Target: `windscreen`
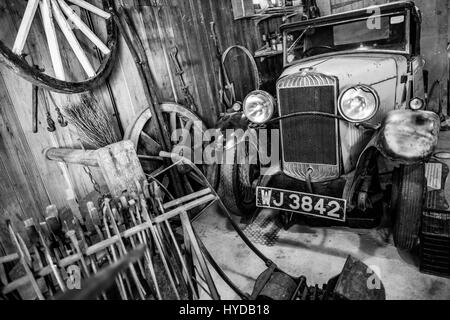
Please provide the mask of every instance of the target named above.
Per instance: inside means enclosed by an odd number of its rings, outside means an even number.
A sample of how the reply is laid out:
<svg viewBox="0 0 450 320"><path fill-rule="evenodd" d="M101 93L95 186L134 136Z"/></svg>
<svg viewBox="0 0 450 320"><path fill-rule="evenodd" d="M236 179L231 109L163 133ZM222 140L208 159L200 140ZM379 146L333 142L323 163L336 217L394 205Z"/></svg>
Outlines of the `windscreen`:
<svg viewBox="0 0 450 320"><path fill-rule="evenodd" d="M366 18L350 21L314 27L308 26L299 27L286 30L284 34L285 38L285 60L289 64L297 60L324 53L345 50L390 50L406 52L408 47L406 36L406 14L392 14L376 17Z"/></svg>

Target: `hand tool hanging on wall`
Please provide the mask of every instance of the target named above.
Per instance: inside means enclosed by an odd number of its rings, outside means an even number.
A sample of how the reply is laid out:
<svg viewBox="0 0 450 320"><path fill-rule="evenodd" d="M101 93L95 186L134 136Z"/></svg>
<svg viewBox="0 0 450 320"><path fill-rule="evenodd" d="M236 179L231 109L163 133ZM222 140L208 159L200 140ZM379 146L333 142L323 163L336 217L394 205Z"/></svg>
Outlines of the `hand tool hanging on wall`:
<svg viewBox="0 0 450 320"><path fill-rule="evenodd" d="M174 47L170 54L169 54L173 63L175 67L175 72L178 76L181 87L184 94L186 103L192 111L196 112L197 110L197 106L196 106L194 98L191 93L189 88L186 84L186 83L184 79L184 71L178 57L178 48Z"/></svg>
<svg viewBox="0 0 450 320"><path fill-rule="evenodd" d="M38 101L39 91L39 87L33 84L32 87L32 131L33 133L37 133L38 131L38 116L39 118L38 111L38 106L39 102Z"/></svg>
<svg viewBox="0 0 450 320"><path fill-rule="evenodd" d="M63 127L67 127L68 123L65 119L60 109L54 99L51 93L51 92L48 91L48 95L50 100L55 108L55 110L57 114L57 120L60 126Z"/></svg>
<svg viewBox="0 0 450 320"><path fill-rule="evenodd" d="M221 111L225 112L228 109L232 107L234 102L236 101L236 97L235 93L234 84L230 82L228 75L223 63L221 47L220 42L217 35L214 21L210 22L211 32L211 36L214 42L216 50L216 56L219 62L219 99L224 109Z"/></svg>
<svg viewBox="0 0 450 320"><path fill-rule="evenodd" d="M39 88L36 84L32 84L32 132L37 134L38 130L39 114L38 110L39 106ZM34 65L34 68L39 71L43 71L38 65Z"/></svg>
<svg viewBox="0 0 450 320"><path fill-rule="evenodd" d="M45 93L43 89L39 89L39 97L42 102L44 105L46 112L47 130L50 132L55 132L56 130L56 126L55 122L52 117L46 96L45 97Z"/></svg>
<svg viewBox="0 0 450 320"><path fill-rule="evenodd" d="M50 132L56 132L56 126L55 122L52 117L45 92L44 91L45 89L40 88L33 84L32 87L32 132L37 134L38 130L38 121L39 123L38 114L39 100L41 100L46 110L47 130ZM61 127L65 127L69 124L65 119L61 111L54 100L50 92L48 92L48 96L51 101L55 107L55 110L57 114L57 121ZM41 70L38 66L34 66L37 70Z"/></svg>

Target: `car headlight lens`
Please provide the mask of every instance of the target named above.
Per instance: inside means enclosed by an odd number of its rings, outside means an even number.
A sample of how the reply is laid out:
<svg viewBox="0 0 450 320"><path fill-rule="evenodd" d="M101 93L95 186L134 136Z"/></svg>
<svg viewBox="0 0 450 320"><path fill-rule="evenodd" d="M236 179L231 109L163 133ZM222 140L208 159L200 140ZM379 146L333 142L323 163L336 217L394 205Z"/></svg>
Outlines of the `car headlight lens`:
<svg viewBox="0 0 450 320"><path fill-rule="evenodd" d="M273 115L275 107L275 99L268 93L264 91L258 90L250 93L245 99L243 104L243 108L245 116L252 122L258 124L262 124L270 120Z"/></svg>
<svg viewBox="0 0 450 320"><path fill-rule="evenodd" d="M346 90L340 95L339 100L339 110L342 116L347 120L351 122L362 122L366 121L370 119L375 115L378 110L380 104L378 95L375 90L365 85L357 85L359 86L352 87Z"/></svg>
<svg viewBox="0 0 450 320"><path fill-rule="evenodd" d="M416 97L416 98L411 99L409 103L410 109L415 110L419 110L423 108L425 104L424 100L423 100L420 98Z"/></svg>

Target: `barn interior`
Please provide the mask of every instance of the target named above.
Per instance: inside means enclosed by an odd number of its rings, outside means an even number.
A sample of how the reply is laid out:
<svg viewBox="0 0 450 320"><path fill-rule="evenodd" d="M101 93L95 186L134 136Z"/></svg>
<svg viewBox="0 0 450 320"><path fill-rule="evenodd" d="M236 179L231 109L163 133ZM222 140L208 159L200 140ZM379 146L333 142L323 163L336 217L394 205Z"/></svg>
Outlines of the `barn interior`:
<svg viewBox="0 0 450 320"><path fill-rule="evenodd" d="M450 154L449 75L450 47L449 0L388 1L373 0L0 0L0 300L450 300ZM269 136L271 142L262 147L262 132Z"/></svg>

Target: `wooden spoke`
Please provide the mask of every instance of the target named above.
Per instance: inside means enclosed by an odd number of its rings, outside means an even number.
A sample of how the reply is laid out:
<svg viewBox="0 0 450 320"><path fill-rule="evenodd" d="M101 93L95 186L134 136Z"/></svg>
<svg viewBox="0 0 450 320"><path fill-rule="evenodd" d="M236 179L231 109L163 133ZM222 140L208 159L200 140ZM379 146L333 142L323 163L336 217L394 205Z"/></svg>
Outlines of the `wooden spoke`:
<svg viewBox="0 0 450 320"><path fill-rule="evenodd" d="M194 193L194 190L192 186L189 181L189 180L185 174L183 174L181 175L183 182L184 186L188 194L190 194Z"/></svg>
<svg viewBox="0 0 450 320"><path fill-rule="evenodd" d="M60 9L58 4L56 0L51 0L52 6L53 11L55 19L64 35L86 73L90 77L94 77L96 73L77 39L70 26Z"/></svg>
<svg viewBox="0 0 450 320"><path fill-rule="evenodd" d="M37 9L39 5L39 0L29 0L23 17L16 37L12 51L16 54L21 55L29 34L30 28L36 13Z"/></svg>
<svg viewBox="0 0 450 320"><path fill-rule="evenodd" d="M186 144L187 140L187 138L190 134L190 130L191 130L193 125L193 121L191 120L189 120L186 124L183 131L183 135L180 141L181 143Z"/></svg>
<svg viewBox="0 0 450 320"><path fill-rule="evenodd" d="M63 0L58 0L58 4L59 4L62 10L68 18L70 20L79 28L81 32L83 32L86 36L91 41L106 55L110 54L110 50L81 19L70 6L66 4Z"/></svg>
<svg viewBox="0 0 450 320"><path fill-rule="evenodd" d="M138 158L142 160L155 161L163 161L164 159L162 157L156 156L142 155L138 155Z"/></svg>
<svg viewBox="0 0 450 320"><path fill-rule="evenodd" d="M85 1L81 0L68 0L68 1L93 13L103 18L108 19L111 17L111 14L102 10L95 6Z"/></svg>
<svg viewBox="0 0 450 320"><path fill-rule="evenodd" d="M188 147L192 149L187 140L194 130L198 130L203 133L207 129L200 118L188 109L180 105L173 103L162 103L160 107L165 119L165 124L169 130L174 130L178 127L184 129L182 140ZM150 136L145 131L151 123L152 119L152 115L149 109L145 109L138 115L135 120L126 131L124 138L126 140L130 140L134 143L136 150L142 150L142 154L148 149L155 149L146 145L144 140ZM187 179L182 178L186 189L186 191L191 190L195 191L204 184L202 179L197 175L193 174L192 177L190 168L179 164L178 169L181 175L186 175ZM200 167L207 177L208 181L215 187L218 185L216 184L218 171L218 166L213 166L210 171L208 166L205 165ZM157 168L157 163L152 164L148 159L142 158L141 161L144 165L154 165L151 169L144 171L148 174ZM174 152L179 152L175 145L171 151ZM154 143L154 140L150 138L150 143ZM166 175L164 179L169 179ZM154 153L149 154L154 156Z"/></svg>
<svg viewBox="0 0 450 320"><path fill-rule="evenodd" d="M151 171L150 176L156 176L165 169L165 166L162 166L152 172ZM165 187L167 187L166 185Z"/></svg>
<svg viewBox="0 0 450 320"><path fill-rule="evenodd" d="M143 142L143 146L148 153L151 154L160 154L158 153L162 150L162 146L152 138L146 133L143 130L140 135L141 141Z"/></svg>
<svg viewBox="0 0 450 320"><path fill-rule="evenodd" d="M200 184L201 185L205 184L204 183L203 180L199 177L198 177L196 173L192 171L191 170L188 174L191 179L196 182Z"/></svg>
<svg viewBox="0 0 450 320"><path fill-rule="evenodd" d="M117 55L118 31L110 13L105 8L111 8L114 0L102 0L94 3L102 3L98 7L83 0L71 0L70 8L66 0L26 0L27 2L13 46L10 48L0 40L0 62L26 80L45 89L62 93L80 93L90 91L102 85L111 72ZM42 71L26 61L22 56L38 7L43 25L51 62L54 71L52 75L51 66L46 66L49 72ZM66 39L87 76L80 80L73 80L65 73L69 66L64 66L59 41L62 40L56 31L55 24L58 24L59 28ZM73 6L85 9L96 14L96 20L106 25L107 38L104 42L90 29L74 11ZM82 46L77 38L78 33L73 30L75 26L105 55L97 69L94 69L93 63L89 56ZM32 57L35 62L42 63L38 57Z"/></svg>
<svg viewBox="0 0 450 320"><path fill-rule="evenodd" d="M189 120L186 124L187 125L183 128L187 131L190 131L191 130L194 123L194 122L193 120Z"/></svg>
<svg viewBox="0 0 450 320"><path fill-rule="evenodd" d="M173 143L177 144L179 140L178 139L178 135L176 134L177 124L177 115L175 112L171 112L173 113L170 113L170 129L171 139Z"/></svg>
<svg viewBox="0 0 450 320"><path fill-rule="evenodd" d="M51 9L50 0L41 0L40 5L40 9L44 25L44 29L46 36L51 58L56 78L63 81L66 79L65 74L57 39L55 27L54 23L52 19L52 14Z"/></svg>
<svg viewBox="0 0 450 320"><path fill-rule="evenodd" d="M178 117L180 125L180 128L183 129L185 128L185 124L184 120L180 117Z"/></svg>

